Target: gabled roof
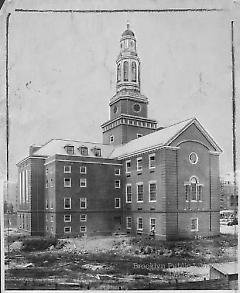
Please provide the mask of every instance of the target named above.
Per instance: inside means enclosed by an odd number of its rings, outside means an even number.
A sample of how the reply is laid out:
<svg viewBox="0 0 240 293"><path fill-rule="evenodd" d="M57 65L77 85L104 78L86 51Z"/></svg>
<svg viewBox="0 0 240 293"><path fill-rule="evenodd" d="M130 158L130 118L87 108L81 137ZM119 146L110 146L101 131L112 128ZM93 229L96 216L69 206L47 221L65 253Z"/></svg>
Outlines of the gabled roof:
<svg viewBox="0 0 240 293"><path fill-rule="evenodd" d="M97 147L101 149L101 157L104 158L108 158L112 152L114 148L112 145L107 145L99 143L86 142L74 140L58 139L52 139L35 152L34 155L39 156L52 156L56 154L63 155L67 155L67 151L63 148L68 145L74 146L75 151L73 155L70 156L79 156L81 155L78 149L80 147L86 146L89 150L87 158L88 157L95 157L95 153L91 150Z"/></svg>
<svg viewBox="0 0 240 293"><path fill-rule="evenodd" d="M120 158L128 156L135 153L147 151L147 150L165 146L170 146L171 143L184 131L191 125L194 123L207 139L217 152L221 152L221 149L215 142L212 138L202 126L196 118L191 118L174 124L137 139L135 139L127 143L127 144L116 147L110 156L110 158Z"/></svg>

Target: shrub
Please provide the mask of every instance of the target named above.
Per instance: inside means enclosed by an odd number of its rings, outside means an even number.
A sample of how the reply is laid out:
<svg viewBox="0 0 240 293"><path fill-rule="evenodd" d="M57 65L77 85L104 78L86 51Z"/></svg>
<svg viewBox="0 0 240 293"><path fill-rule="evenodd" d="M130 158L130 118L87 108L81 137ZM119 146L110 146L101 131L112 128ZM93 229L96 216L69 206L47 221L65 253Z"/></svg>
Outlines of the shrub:
<svg viewBox="0 0 240 293"><path fill-rule="evenodd" d="M22 250L25 251L29 251L27 252L34 251L41 251L46 249L53 245L54 247L57 243L57 239L53 238L34 238L32 239L26 239L23 241Z"/></svg>

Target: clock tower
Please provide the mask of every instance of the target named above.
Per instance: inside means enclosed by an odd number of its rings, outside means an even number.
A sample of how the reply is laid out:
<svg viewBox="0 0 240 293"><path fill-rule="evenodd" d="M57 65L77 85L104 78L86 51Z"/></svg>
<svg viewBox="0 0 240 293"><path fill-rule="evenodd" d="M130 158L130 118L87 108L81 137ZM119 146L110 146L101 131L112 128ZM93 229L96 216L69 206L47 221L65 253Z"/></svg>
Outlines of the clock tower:
<svg viewBox="0 0 240 293"><path fill-rule="evenodd" d="M132 140L148 134L156 130L158 121L148 118L148 98L141 93L140 66L141 63L137 53L136 43L136 39L133 31L129 29L129 24L127 24L127 29L122 34L120 41L120 52L116 62L117 66L117 70L116 74L117 78L116 85L116 93L110 100L110 120L101 125L103 132L103 144L112 144L117 145L126 143Z"/></svg>

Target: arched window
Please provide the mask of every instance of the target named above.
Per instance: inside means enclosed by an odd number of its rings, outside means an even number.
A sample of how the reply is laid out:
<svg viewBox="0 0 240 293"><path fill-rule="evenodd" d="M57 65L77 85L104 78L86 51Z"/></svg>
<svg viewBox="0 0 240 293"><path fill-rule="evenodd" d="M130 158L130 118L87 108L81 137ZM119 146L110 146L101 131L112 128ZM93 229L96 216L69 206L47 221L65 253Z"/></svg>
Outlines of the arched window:
<svg viewBox="0 0 240 293"><path fill-rule="evenodd" d="M117 66L117 81L118 83L121 79L121 66L120 62Z"/></svg>
<svg viewBox="0 0 240 293"><path fill-rule="evenodd" d="M196 177L192 177L190 182L191 186L191 200L197 200L197 184L198 182Z"/></svg>
<svg viewBox="0 0 240 293"><path fill-rule="evenodd" d="M127 61L124 61L123 67L124 73L124 81L128 81L128 75L129 65Z"/></svg>
<svg viewBox="0 0 240 293"><path fill-rule="evenodd" d="M134 62L136 61L132 62L132 71L131 69L132 73L131 71L132 78L132 81L136 82L136 62Z"/></svg>
<svg viewBox="0 0 240 293"><path fill-rule="evenodd" d="M203 184L200 184L198 178L194 176L192 176L189 181L184 184L185 186L185 200L188 201L202 201L203 193Z"/></svg>

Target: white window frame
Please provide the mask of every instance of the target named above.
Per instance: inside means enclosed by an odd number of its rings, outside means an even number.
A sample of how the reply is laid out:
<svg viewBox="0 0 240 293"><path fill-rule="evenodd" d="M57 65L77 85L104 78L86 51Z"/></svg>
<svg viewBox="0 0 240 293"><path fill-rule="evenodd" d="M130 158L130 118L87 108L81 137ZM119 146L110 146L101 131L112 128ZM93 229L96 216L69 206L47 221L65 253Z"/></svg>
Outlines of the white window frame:
<svg viewBox="0 0 240 293"><path fill-rule="evenodd" d="M155 153L151 154L149 156L149 169L155 169L156 167L156 157ZM151 166L151 158L154 157L154 166Z"/></svg>
<svg viewBox="0 0 240 293"><path fill-rule="evenodd" d="M45 208L48 209L49 209L49 203L48 199L46 199L45 204Z"/></svg>
<svg viewBox="0 0 240 293"><path fill-rule="evenodd" d="M155 225L154 231L156 231L156 218L151 218L149 219L149 223L150 227L149 225L150 229L150 233L152 230L152 225L151 221L154 220L155 222L154 227Z"/></svg>
<svg viewBox="0 0 240 293"><path fill-rule="evenodd" d="M68 210L71 209L71 198L69 197L64 197L64 209ZM66 200L69 200L70 204L70 207L68 208L66 208Z"/></svg>
<svg viewBox="0 0 240 293"><path fill-rule="evenodd" d="M116 170L115 168L115 175L117 176L121 175L121 169L117 168Z"/></svg>
<svg viewBox="0 0 240 293"><path fill-rule="evenodd" d="M50 209L53 209L53 200L51 200L50 203Z"/></svg>
<svg viewBox="0 0 240 293"><path fill-rule="evenodd" d="M126 160L125 165L126 163L125 167L126 165L126 172L127 174L131 173L131 160ZM130 172L128 169L127 164L130 163Z"/></svg>
<svg viewBox="0 0 240 293"><path fill-rule="evenodd" d="M67 233L65 234L70 233L71 233L72 229L72 227L70 226L65 226L64 229L64 233ZM69 229L69 231L66 231L66 229Z"/></svg>
<svg viewBox="0 0 240 293"><path fill-rule="evenodd" d="M80 182L79 183L81 188L83 188L87 187L87 179L85 178L80 178ZM80 185L83 183L84 181L84 185Z"/></svg>
<svg viewBox="0 0 240 293"><path fill-rule="evenodd" d="M80 233L86 233L87 231L87 226L80 226ZM81 228L85 228L84 231L81 231Z"/></svg>
<svg viewBox="0 0 240 293"><path fill-rule="evenodd" d="M199 184L198 182L197 187L197 200L198 202L202 202L203 192L203 191L204 187L203 189L204 185L203 184ZM201 195L201 199L199 199L199 190L200 186L202 190Z"/></svg>
<svg viewBox="0 0 240 293"><path fill-rule="evenodd" d="M131 203L132 201L132 184L131 183L127 183L126 186L126 203ZM127 194L128 187L131 187L131 199L129 202L128 197L128 192Z"/></svg>
<svg viewBox="0 0 240 293"><path fill-rule="evenodd" d="M199 159L197 153L195 152L191 152L189 155L189 162L194 165L197 164ZM192 162L191 157L193 155L197 156L196 157L196 162Z"/></svg>
<svg viewBox="0 0 240 293"><path fill-rule="evenodd" d="M139 172L142 171L143 168L143 166L141 165L141 166L139 166L139 163L141 161L141 164L142 164L143 160L142 157L139 157L137 158L137 171L139 171ZM140 168L139 167L140 167Z"/></svg>
<svg viewBox="0 0 240 293"><path fill-rule="evenodd" d="M191 202L191 185L189 183L185 183L184 185L185 191L184 189L185 195L185 201L188 202L189 202L189 198ZM188 197L186 193L187 189L187 186L188 188Z"/></svg>
<svg viewBox="0 0 240 293"><path fill-rule="evenodd" d="M87 209L87 198L85 197L80 197L80 209ZM85 207L82 207L81 204L82 203L85 202Z"/></svg>
<svg viewBox="0 0 240 293"><path fill-rule="evenodd" d="M139 185L143 186L143 182L138 182L136 183L137 189L137 202L139 203L143 203L144 201L144 186L143 189L143 193L142 194L143 200L140 200L139 202L138 193L138 186L141 186Z"/></svg>
<svg viewBox="0 0 240 293"><path fill-rule="evenodd" d="M87 214L80 214L80 218L80 222L87 222ZM86 218L82 219L81 217L83 217L84 216Z"/></svg>
<svg viewBox="0 0 240 293"><path fill-rule="evenodd" d="M198 217L194 217L196 218L191 218L191 224L190 222L191 226L191 231L193 232L197 232L199 228L199 222ZM192 229L192 222L193 220L197 220L196 229Z"/></svg>
<svg viewBox="0 0 240 293"><path fill-rule="evenodd" d="M64 165L64 173L71 173L71 166L69 165ZM69 168L69 170L66 169Z"/></svg>
<svg viewBox="0 0 240 293"><path fill-rule="evenodd" d="M50 218L50 222L54 222L53 217L53 215L51 215Z"/></svg>
<svg viewBox="0 0 240 293"><path fill-rule="evenodd" d="M137 217L137 230L139 231L143 231L143 218L141 217ZM140 218L142 221L142 228L139 228L139 222Z"/></svg>
<svg viewBox="0 0 240 293"><path fill-rule="evenodd" d="M80 174L87 174L87 167L85 166L80 166L80 170L79 168ZM81 170L81 168L84 168L84 171Z"/></svg>
<svg viewBox="0 0 240 293"><path fill-rule="evenodd" d="M119 180L115 180L115 189L120 189L121 185L121 181Z"/></svg>
<svg viewBox="0 0 240 293"><path fill-rule="evenodd" d="M71 214L64 214L64 223L69 222L71 222L72 218ZM69 217L69 220L66 219L66 217Z"/></svg>
<svg viewBox="0 0 240 293"><path fill-rule="evenodd" d="M132 229L132 217L128 216L126 218L126 229ZM131 225L129 225L129 218L130 220Z"/></svg>
<svg viewBox="0 0 240 293"><path fill-rule="evenodd" d="M46 180L45 185L46 190L47 189L49 185L48 182L48 180Z"/></svg>
<svg viewBox="0 0 240 293"><path fill-rule="evenodd" d="M114 142L114 135L110 135L109 140L110 144Z"/></svg>
<svg viewBox="0 0 240 293"><path fill-rule="evenodd" d="M150 183L148 185L149 195L149 202L156 202L157 200L157 181L156 180L152 180L148 182ZM155 184L156 188L156 200L151 200L150 197L150 186L151 184Z"/></svg>
<svg viewBox="0 0 240 293"><path fill-rule="evenodd" d="M115 208L121 208L121 198L115 198ZM118 200L119 205L117 206L116 204Z"/></svg>
<svg viewBox="0 0 240 293"><path fill-rule="evenodd" d="M71 182L72 184L71 179L72 178L64 178L64 187L69 188L73 187L72 186ZM71 183L68 185L66 185L66 179L71 181L68 181Z"/></svg>

